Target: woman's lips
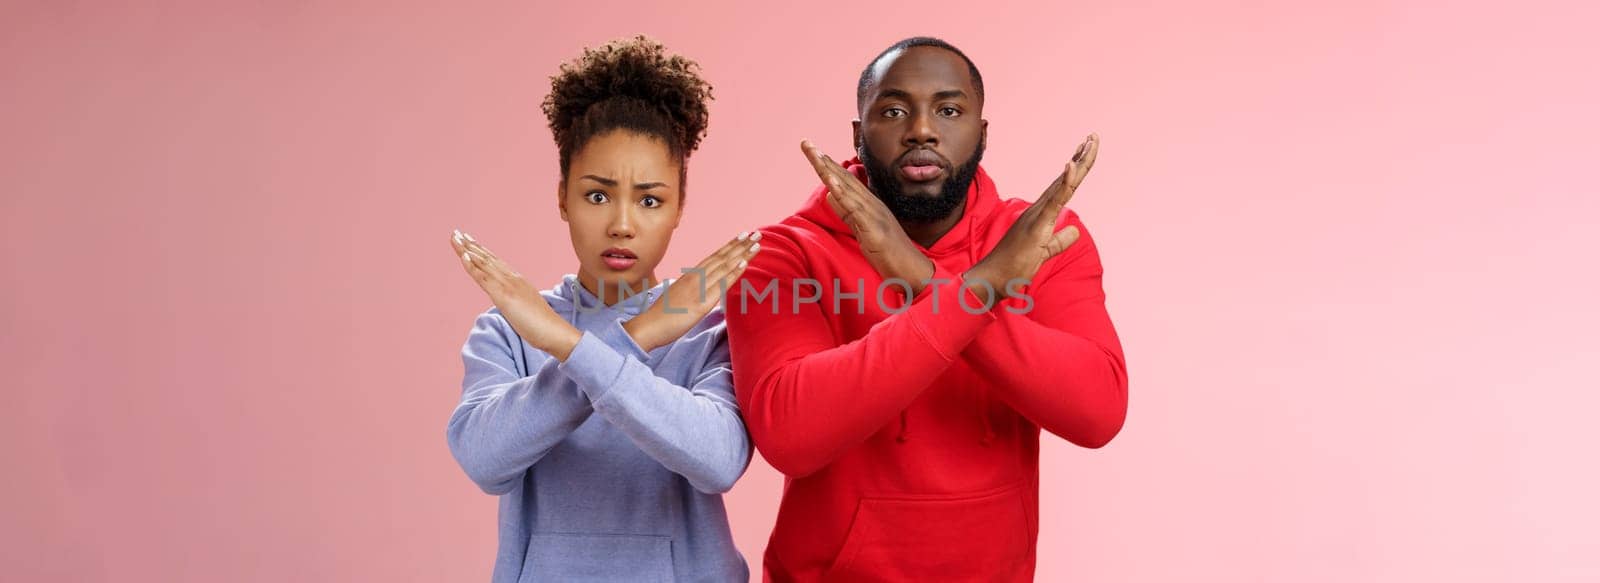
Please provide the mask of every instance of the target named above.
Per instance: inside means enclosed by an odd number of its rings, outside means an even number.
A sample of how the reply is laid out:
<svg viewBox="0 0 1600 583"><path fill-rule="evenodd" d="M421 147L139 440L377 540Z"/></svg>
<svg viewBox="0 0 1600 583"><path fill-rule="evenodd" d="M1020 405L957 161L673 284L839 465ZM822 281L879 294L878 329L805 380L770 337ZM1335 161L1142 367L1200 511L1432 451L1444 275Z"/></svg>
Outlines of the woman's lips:
<svg viewBox="0 0 1600 583"><path fill-rule="evenodd" d="M630 250L612 248L602 253L602 259L606 266L614 270L622 271L630 268L636 264L638 260L636 256Z"/></svg>

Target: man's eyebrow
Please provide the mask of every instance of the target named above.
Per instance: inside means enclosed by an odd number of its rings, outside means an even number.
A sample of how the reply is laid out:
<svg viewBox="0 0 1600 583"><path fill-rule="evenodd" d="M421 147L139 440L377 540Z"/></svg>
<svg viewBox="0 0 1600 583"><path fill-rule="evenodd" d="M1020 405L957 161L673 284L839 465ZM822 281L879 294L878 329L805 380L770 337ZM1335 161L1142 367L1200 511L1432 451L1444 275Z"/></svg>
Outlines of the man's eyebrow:
<svg viewBox="0 0 1600 583"><path fill-rule="evenodd" d="M880 91L877 97L878 100L893 98L909 100L911 96L909 93L901 89L889 88Z"/></svg>
<svg viewBox="0 0 1600 583"><path fill-rule="evenodd" d="M591 180L593 181L609 187L614 187L618 184L615 180L592 175L585 175L580 177L580 180L585 179Z"/></svg>
<svg viewBox="0 0 1600 583"><path fill-rule="evenodd" d="M900 99L910 101L913 97L910 93L904 90L895 88L882 89L877 96L877 100L888 99ZM958 89L947 89L933 93L933 100L943 100L961 98L966 98L967 94L964 90Z"/></svg>

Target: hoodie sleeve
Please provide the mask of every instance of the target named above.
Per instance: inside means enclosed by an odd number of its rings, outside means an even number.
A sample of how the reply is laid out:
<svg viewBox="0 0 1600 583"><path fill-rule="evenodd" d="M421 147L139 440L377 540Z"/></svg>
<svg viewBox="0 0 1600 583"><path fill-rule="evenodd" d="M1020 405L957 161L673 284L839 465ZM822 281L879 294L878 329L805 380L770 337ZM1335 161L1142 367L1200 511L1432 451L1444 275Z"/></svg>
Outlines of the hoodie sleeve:
<svg viewBox="0 0 1600 583"><path fill-rule="evenodd" d="M678 386L656 375L647 363L648 356L625 331L620 320L597 332L585 332L560 369L574 379L593 404L594 410L631 439L644 452L670 470L686 478L695 489L708 494L726 493L746 469L751 456L749 440L734 397L725 329L720 323L677 342L703 346L706 354L688 386Z"/></svg>
<svg viewBox="0 0 1600 583"><path fill-rule="evenodd" d="M462 399L449 420L446 437L452 454L471 479L487 493L497 495L510 492L525 472L587 419L592 412L587 398L569 378L558 370L559 361L544 352L528 351L527 374L520 374L514 351L522 351L522 341L496 311L479 315L462 349L464 372Z"/></svg>
<svg viewBox="0 0 1600 583"><path fill-rule="evenodd" d="M819 303L797 303L796 280L809 277L796 242L780 235L763 238L764 249L750 264L739 284L729 290L727 314L736 391L753 441L772 467L792 477L803 477L820 469L889 423L960 356L966 345L997 317L992 311L972 314L956 305L960 277L937 266L934 285L928 285L901 311L876 324L863 337L847 342L836 336L835 327ZM982 302L969 296L969 306Z"/></svg>
<svg viewBox="0 0 1600 583"><path fill-rule="evenodd" d="M1081 230L1080 240L1045 266L1050 271L1030 288L1033 304L1027 313L1016 313L1006 307L997 307L998 320L968 346L962 356L973 369L994 381L995 394L1033 423L1077 445L1094 448L1106 445L1121 429L1128 409L1128 380L1122 347L1106 309L1102 281L1103 268L1093 240L1075 213L1070 212L1058 228L1073 224ZM1026 307L1026 303L1013 306L1017 310Z"/></svg>

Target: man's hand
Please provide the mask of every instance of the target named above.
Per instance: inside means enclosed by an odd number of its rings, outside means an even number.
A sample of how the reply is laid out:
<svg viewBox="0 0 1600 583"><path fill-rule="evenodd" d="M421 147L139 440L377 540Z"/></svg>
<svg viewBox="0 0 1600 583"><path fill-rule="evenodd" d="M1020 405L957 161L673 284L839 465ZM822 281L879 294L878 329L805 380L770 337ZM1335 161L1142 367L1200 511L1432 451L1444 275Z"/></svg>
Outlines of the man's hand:
<svg viewBox="0 0 1600 583"><path fill-rule="evenodd" d="M650 308L624 323L623 327L640 347L647 352L675 341L702 319L714 307L720 303L727 289L736 282L748 266L748 260L759 251L760 232L741 234L704 259L693 269L671 284L661 298L656 300Z"/></svg>
<svg viewBox="0 0 1600 583"><path fill-rule="evenodd" d="M908 237L891 211L859 179L807 141L802 141L801 149L817 174L829 191L827 200L831 207L851 229L869 265L885 280L899 278L910 285L910 296L915 296L934 275L934 263L919 251L913 241Z"/></svg>
<svg viewBox="0 0 1600 583"><path fill-rule="evenodd" d="M518 335L532 346L564 362L580 339L581 333L557 314L534 287L520 274L469 235L458 231L453 232L451 244L464 269L483 290Z"/></svg>
<svg viewBox="0 0 1600 583"><path fill-rule="evenodd" d="M971 289L981 297L990 292L1009 297L1019 292L1010 283L1033 279L1044 261L1062 252L1075 242L1080 234L1076 227L1070 226L1060 231L1053 231L1061 212L1094 164L1098 152L1099 140L1097 134L1091 134L1080 146L1061 174L1029 208L1025 210L992 251L965 274L966 289Z"/></svg>

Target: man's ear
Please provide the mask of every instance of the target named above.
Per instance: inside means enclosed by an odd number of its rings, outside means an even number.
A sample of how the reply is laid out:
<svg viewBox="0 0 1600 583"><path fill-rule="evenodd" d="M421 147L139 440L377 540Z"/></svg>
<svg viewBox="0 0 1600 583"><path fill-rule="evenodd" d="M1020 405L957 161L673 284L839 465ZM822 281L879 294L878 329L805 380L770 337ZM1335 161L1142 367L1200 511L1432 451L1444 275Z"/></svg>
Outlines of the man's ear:
<svg viewBox="0 0 1600 583"><path fill-rule="evenodd" d="M852 120L852 143L857 153L857 157L862 157L863 144L861 130L861 121L859 118Z"/></svg>
<svg viewBox="0 0 1600 583"><path fill-rule="evenodd" d="M980 140L980 144L986 148L988 120L982 118L981 123Z"/></svg>
<svg viewBox="0 0 1600 583"><path fill-rule="evenodd" d="M558 182L557 197L560 217L563 222L567 222L568 218L565 195L565 181L563 180Z"/></svg>

